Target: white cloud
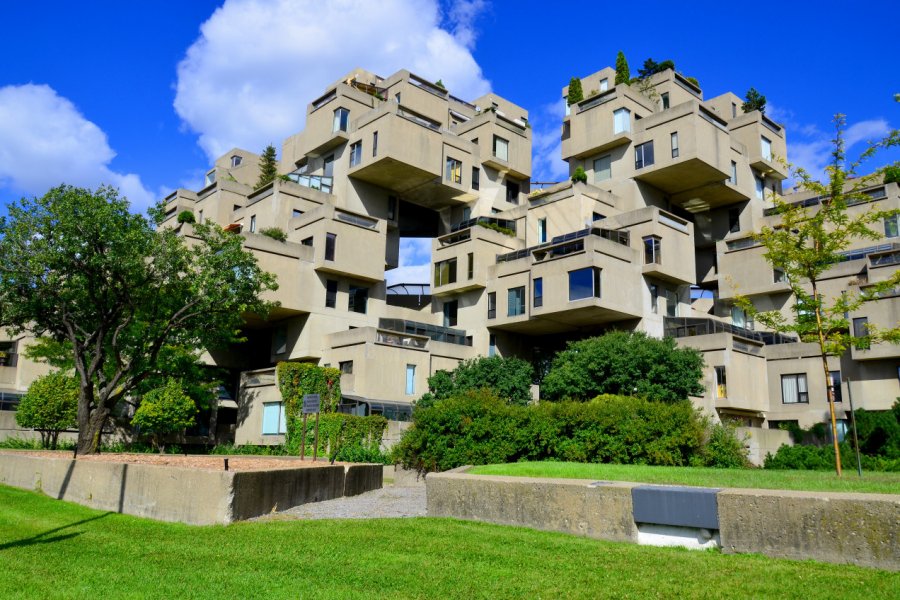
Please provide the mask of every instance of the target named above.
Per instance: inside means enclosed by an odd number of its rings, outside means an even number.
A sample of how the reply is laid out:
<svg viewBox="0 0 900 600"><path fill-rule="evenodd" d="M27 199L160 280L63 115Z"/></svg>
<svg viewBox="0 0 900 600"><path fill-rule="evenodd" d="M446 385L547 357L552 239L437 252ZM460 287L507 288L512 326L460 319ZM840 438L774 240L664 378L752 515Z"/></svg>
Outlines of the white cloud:
<svg viewBox="0 0 900 600"><path fill-rule="evenodd" d="M398 283L429 283L431 273L431 238L402 238L400 242L399 257L399 267L386 272L387 285L392 285Z"/></svg>
<svg viewBox="0 0 900 600"><path fill-rule="evenodd" d="M7 86L0 88L0 189L12 194L27 195L42 195L49 189L62 183L86 187L96 187L103 183L118 187L123 195L127 196L136 210L144 210L157 199L144 187L138 175L118 173L108 168L116 153L109 146L106 134L95 124L84 117L71 101L59 95L48 85L27 84L19 86Z"/></svg>
<svg viewBox="0 0 900 600"><path fill-rule="evenodd" d="M437 0L334 0L330 2L307 0L228 0L201 26L201 33L178 66L175 109L188 127L199 134L199 143L211 161L234 146L256 151L303 129L307 104L331 83L357 66L385 76L405 67L430 80L440 79L455 96L474 99L491 89L470 51L475 38L474 19L483 8L483 2L466 2L450 9L448 18L452 32L444 28Z"/></svg>
<svg viewBox="0 0 900 600"><path fill-rule="evenodd" d="M546 105L531 114L532 131L533 171L533 180L542 182L563 180L568 177L568 164L561 159L561 126L565 113L565 100L561 98L558 102Z"/></svg>

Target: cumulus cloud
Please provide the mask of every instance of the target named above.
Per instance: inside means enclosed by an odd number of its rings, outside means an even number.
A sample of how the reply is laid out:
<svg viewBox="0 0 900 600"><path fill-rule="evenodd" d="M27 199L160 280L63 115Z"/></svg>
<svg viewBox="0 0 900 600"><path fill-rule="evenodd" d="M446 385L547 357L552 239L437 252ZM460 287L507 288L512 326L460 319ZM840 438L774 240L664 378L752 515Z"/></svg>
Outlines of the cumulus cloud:
<svg viewBox="0 0 900 600"><path fill-rule="evenodd" d="M62 183L87 187L96 187L103 183L118 187L123 195L127 196L136 210L144 210L157 198L144 187L138 175L114 172L109 166L116 154L109 145L106 134L94 123L86 119L71 102L46 85L27 84L0 88L0 189L12 195L42 195L50 188Z"/></svg>
<svg viewBox="0 0 900 600"><path fill-rule="evenodd" d="M431 238L404 238L400 240L399 259L399 267L386 272L387 285L392 285L398 283L428 283L430 280Z"/></svg>
<svg viewBox="0 0 900 600"><path fill-rule="evenodd" d="M474 19L485 7L479 0L455 3L443 17L436 0L335 0L328 2L308 0L227 0L201 27L201 33L177 67L175 109L189 129L199 134L199 144L211 161L235 146L257 151L304 128L306 105L330 83L357 66L385 76L405 67L430 80L440 79L455 96L472 99L490 91L490 86L470 51L475 39Z"/></svg>

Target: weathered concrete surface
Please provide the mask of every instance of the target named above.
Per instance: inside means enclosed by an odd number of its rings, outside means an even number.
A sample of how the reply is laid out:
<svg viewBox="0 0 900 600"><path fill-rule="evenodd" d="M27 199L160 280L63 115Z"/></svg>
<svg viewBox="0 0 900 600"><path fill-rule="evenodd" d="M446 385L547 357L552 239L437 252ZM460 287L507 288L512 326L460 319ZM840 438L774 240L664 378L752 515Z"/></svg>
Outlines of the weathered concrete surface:
<svg viewBox="0 0 900 600"><path fill-rule="evenodd" d="M413 469L405 469L398 465L394 465L392 473L393 481L395 487L409 487L424 486L426 477L424 475Z"/></svg>
<svg viewBox="0 0 900 600"><path fill-rule="evenodd" d="M470 475L465 473L430 473L426 479L427 503L428 516L451 517L570 533L606 540L633 542L637 540L637 529L632 518L632 488L635 484L620 482L597 482L579 480Z"/></svg>
<svg viewBox="0 0 900 600"><path fill-rule="evenodd" d="M383 465L375 464L355 464L345 466L343 496L353 496L365 493L383 487Z"/></svg>
<svg viewBox="0 0 900 600"><path fill-rule="evenodd" d="M255 471L233 472L233 492L232 520L241 520L293 507L301 504L334 499L342 496L344 487L344 466L337 465L298 469L280 469L268 471Z"/></svg>
<svg viewBox="0 0 900 600"><path fill-rule="evenodd" d="M725 553L760 553L776 557L814 560L900 570L900 495L729 489L718 493L721 544Z"/></svg>

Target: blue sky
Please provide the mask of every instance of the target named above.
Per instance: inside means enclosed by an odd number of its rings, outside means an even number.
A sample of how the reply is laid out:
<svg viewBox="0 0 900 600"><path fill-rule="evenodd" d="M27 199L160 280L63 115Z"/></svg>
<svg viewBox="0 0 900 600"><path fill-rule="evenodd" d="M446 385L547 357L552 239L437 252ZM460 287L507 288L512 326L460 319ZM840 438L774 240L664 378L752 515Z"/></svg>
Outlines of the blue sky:
<svg viewBox="0 0 900 600"><path fill-rule="evenodd" d="M565 173L559 157L560 90L573 75L584 76L612 63L623 49L634 73L646 57L673 60L679 70L698 79L708 98L730 90L741 95L752 85L768 97L770 115L787 126L789 159L817 172L826 162L833 113L848 114L848 141L859 142L878 137L900 124L900 106L892 97L900 92L899 41L890 28L900 14L895 2L786 2L774 5L644 2L638 12L621 3L553 4L544 2L413 0L248 0L167 2L106 0L91 2L18 2L5 5L0 74L0 202L41 193L61 182L90 186L112 182L140 209L177 187L196 188L214 156L236 145L255 151L302 129L306 104L328 84L357 65L386 75L402 67L447 84L453 94L466 98L491 90L529 109L534 130L534 180L559 180ZM411 243L400 278L421 277L422 246ZM881 163L900 158L896 152L882 156Z"/></svg>

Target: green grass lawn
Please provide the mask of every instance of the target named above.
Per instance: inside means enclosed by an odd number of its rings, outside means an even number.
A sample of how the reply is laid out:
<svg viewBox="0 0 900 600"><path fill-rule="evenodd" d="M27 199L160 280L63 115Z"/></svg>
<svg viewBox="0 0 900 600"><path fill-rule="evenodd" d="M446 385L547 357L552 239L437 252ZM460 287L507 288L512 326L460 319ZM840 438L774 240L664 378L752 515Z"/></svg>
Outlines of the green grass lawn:
<svg viewBox="0 0 900 600"><path fill-rule="evenodd" d="M476 474L607 480L714 487L781 489L816 491L887 493L900 494L900 473L863 473L862 478L854 471L845 471L840 479L832 472L791 470L727 469L680 467L658 467L635 465L594 464L555 462L523 462L508 464L477 466L471 472Z"/></svg>
<svg viewBox="0 0 900 600"><path fill-rule="evenodd" d="M568 535L444 519L408 519L357 521L272 521L205 527L168 524L90 509L0 485L0 598L217 598L599 598L713 598L728 597L829 598L896 598L900 592L900 574L849 566L772 559L754 555L739 556L603 542Z"/></svg>

